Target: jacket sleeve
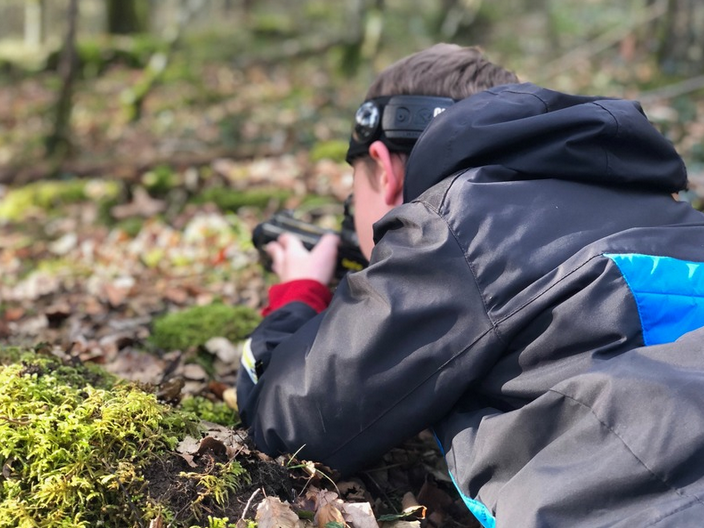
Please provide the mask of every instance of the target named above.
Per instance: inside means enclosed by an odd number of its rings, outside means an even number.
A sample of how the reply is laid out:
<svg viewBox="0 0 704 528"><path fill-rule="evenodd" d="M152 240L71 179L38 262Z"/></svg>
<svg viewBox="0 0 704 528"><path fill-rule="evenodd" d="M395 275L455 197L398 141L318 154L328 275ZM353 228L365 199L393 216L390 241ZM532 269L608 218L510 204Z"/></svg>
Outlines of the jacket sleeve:
<svg viewBox="0 0 704 528"><path fill-rule="evenodd" d="M240 413L260 449L273 455L300 451L301 457L326 463L344 473L358 470L407 438L429 426L446 414L471 384L490 366L497 342L463 248L442 217L420 202L398 206L375 226L377 243L368 269L349 275L339 286L328 309L316 316L296 302L276 311L252 339L253 346L267 348L268 360L246 400L240 402Z"/></svg>

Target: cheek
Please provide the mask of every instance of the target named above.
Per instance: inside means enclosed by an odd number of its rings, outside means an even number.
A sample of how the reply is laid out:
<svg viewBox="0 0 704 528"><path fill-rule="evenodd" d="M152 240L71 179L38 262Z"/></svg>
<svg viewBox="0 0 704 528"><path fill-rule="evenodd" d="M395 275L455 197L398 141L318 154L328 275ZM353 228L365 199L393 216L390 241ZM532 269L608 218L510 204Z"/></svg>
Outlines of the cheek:
<svg viewBox="0 0 704 528"><path fill-rule="evenodd" d="M367 259L370 257L373 246L373 232L372 225L377 220L374 201L374 198L369 191L368 186L355 182L354 188L355 204L355 228L359 241L362 252Z"/></svg>

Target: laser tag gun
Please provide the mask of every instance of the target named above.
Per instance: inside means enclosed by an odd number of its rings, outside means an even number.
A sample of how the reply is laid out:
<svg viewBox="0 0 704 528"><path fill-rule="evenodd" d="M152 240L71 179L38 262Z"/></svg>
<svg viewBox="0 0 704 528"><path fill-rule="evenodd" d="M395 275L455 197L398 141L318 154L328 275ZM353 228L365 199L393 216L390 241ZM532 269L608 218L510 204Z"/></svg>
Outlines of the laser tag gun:
<svg viewBox="0 0 704 528"><path fill-rule="evenodd" d="M338 247L337 263L334 277L338 282L347 273L361 270L367 266L368 262L361 252L354 227L354 221L349 209L349 198L345 203L345 213L340 232L318 226L293 217L293 211L285 210L276 213L268 220L257 225L253 233L253 242L259 253L261 262L266 269L271 271L271 259L264 249L269 242L276 241L281 234L288 233L296 235L302 242L305 248L310 251L325 233L336 233L340 238L340 243Z"/></svg>

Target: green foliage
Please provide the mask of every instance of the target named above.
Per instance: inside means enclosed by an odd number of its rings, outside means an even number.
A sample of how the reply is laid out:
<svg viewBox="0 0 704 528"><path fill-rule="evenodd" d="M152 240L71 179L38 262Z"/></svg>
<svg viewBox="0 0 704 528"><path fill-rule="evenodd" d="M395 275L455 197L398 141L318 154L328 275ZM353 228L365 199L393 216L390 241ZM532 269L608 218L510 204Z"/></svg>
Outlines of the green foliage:
<svg viewBox="0 0 704 528"><path fill-rule="evenodd" d="M271 206L275 207L282 203L291 196L291 191L273 188L261 189L255 189L242 191L219 187L211 187L206 189L199 195L195 197L193 201L197 203L215 203L222 211L236 211L240 208L245 206L254 207L261 209Z"/></svg>
<svg viewBox="0 0 704 528"><path fill-rule="evenodd" d="M260 322L261 318L255 310L245 306L230 306L218 303L193 307L182 311L169 314L155 320L153 329L152 342L157 346L166 350L183 350L205 344L211 337L225 337L233 342L241 340L248 336Z"/></svg>
<svg viewBox="0 0 704 528"><path fill-rule="evenodd" d="M180 437L196 429L189 416L157 402L156 397L131 385L118 382L96 368L63 365L57 358L5 348L0 355L4 366L0 367L0 461L4 477L0 491L0 527L47 527L136 526L146 519L141 512L146 511L145 478L141 471L145 464L174 447ZM216 487L220 497L225 492ZM225 488L232 485L231 478Z"/></svg>
<svg viewBox="0 0 704 528"><path fill-rule="evenodd" d="M281 12L268 11L266 12L256 13L251 23L251 30L260 36L273 37L292 37L297 33L291 17L287 13Z"/></svg>
<svg viewBox="0 0 704 528"><path fill-rule="evenodd" d="M339 140L332 140L318 143L311 149L310 156L311 161L315 162L324 159L330 159L337 162L344 162L349 145L347 141Z"/></svg>
<svg viewBox="0 0 704 528"><path fill-rule="evenodd" d="M0 220L20 222L27 218L38 210L53 213L66 204L76 203L90 199L100 202L110 200L119 194L121 188L117 182L106 182L90 181L73 179L61 181L46 181L31 183L24 186L12 189L0 201Z"/></svg>
<svg viewBox="0 0 704 528"><path fill-rule="evenodd" d="M178 184L178 177L171 167L161 165L156 167L152 170L145 173L142 177L142 182L146 189L153 196L163 196Z"/></svg>
<svg viewBox="0 0 704 528"><path fill-rule="evenodd" d="M222 402L214 402L203 397L199 396L187 396L181 402L181 410L192 413L200 419L229 427L234 427L239 423L239 419L235 411Z"/></svg>
<svg viewBox="0 0 704 528"><path fill-rule="evenodd" d="M237 528L239 525L236 523L230 523L228 517L219 518L208 516L208 528ZM246 521L246 525L242 525L246 528L256 528L257 526L256 522L252 521ZM197 528L199 527L193 526L190 528Z"/></svg>
<svg viewBox="0 0 704 528"><path fill-rule="evenodd" d="M130 237L133 238L137 236L140 232L145 222L143 218L134 216L123 219L116 223L115 227L121 230Z"/></svg>

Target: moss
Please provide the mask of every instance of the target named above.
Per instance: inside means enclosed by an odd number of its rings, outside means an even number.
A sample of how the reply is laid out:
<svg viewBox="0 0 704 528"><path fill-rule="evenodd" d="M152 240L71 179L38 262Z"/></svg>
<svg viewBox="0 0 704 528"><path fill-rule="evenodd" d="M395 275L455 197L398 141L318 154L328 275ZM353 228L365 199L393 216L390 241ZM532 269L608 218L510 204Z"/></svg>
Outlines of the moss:
<svg viewBox="0 0 704 528"><path fill-rule="evenodd" d="M16 349L1 349L0 356L3 364L0 369L0 464L4 469L0 490L0 527L109 526L136 526L148 521L148 512L153 510L146 493L147 484L142 470L146 464L169 452L183 436L195 431L197 424L191 415L159 403L154 394L148 393L131 384L120 382L96 368L66 365L54 357Z"/></svg>
<svg viewBox="0 0 704 528"><path fill-rule="evenodd" d="M227 503L231 493L238 491L244 483L249 483L249 478L244 468L237 461L233 460L225 463L215 462L213 467L213 471L204 473L200 472L180 472L179 478L192 480L195 482L198 495L191 505L191 509L198 520L202 516L203 510L201 504L208 499L214 500L216 504L223 504Z"/></svg>
<svg viewBox="0 0 704 528"><path fill-rule="evenodd" d="M205 190L192 200L196 203L213 203L219 207L222 211L232 211L236 212L239 208L246 206L263 209L271 205L278 206L284 202L291 196L291 192L286 190L271 188L240 191L227 188L212 187Z"/></svg>
<svg viewBox="0 0 704 528"><path fill-rule="evenodd" d="M324 159L330 159L340 163L345 161L346 156L349 145L347 141L337 140L327 141L318 143L311 149L310 156L311 161L314 162Z"/></svg>
<svg viewBox="0 0 704 528"><path fill-rule="evenodd" d="M18 222L26 219L31 214L39 209L50 213L58 210L61 206L86 200L95 200L99 202L113 198L119 191L119 185L115 182L103 182L79 180L67 180L63 181L45 181L32 183L18 188L11 189L0 202L0 220L14 221Z"/></svg>
<svg viewBox="0 0 704 528"><path fill-rule="evenodd" d="M156 167L152 170L145 173L142 177L142 183L152 196L163 197L172 189L178 185L178 178L175 172L168 166L161 165Z"/></svg>
<svg viewBox="0 0 704 528"><path fill-rule="evenodd" d="M137 236L140 232L144 225L145 221L143 218L134 216L136 217L129 217L116 223L115 228L120 230L124 232L128 237L133 238Z"/></svg>
<svg viewBox="0 0 704 528"><path fill-rule="evenodd" d="M214 402L200 396L187 396L181 402L181 408L186 412L191 412L200 419L219 424L224 426L233 427L239 423L239 418L235 411L222 402Z"/></svg>
<svg viewBox="0 0 704 528"><path fill-rule="evenodd" d="M169 314L155 320L153 328L152 341L156 346L166 350L182 350L203 345L212 337L225 337L233 342L240 341L249 335L259 323L261 318L255 310L244 306L230 306L218 303L193 307L182 311Z"/></svg>

